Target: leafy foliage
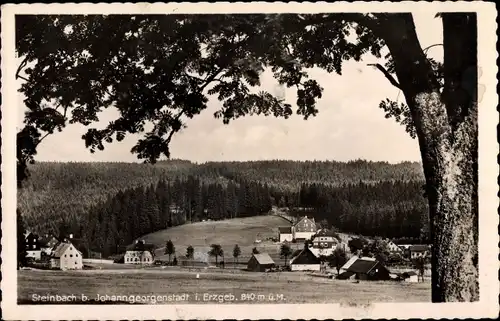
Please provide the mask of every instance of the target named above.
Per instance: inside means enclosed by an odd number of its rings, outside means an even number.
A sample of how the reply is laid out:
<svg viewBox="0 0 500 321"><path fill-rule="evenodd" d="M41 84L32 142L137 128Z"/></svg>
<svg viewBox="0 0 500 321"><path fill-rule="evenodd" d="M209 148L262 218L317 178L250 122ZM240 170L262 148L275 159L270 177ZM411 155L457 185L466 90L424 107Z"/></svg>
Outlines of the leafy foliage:
<svg viewBox="0 0 500 321"><path fill-rule="evenodd" d="M224 254L224 252L220 244L211 244L211 248L209 252L208 253L209 256L214 257L215 257L216 263L217 265L218 261L218 257L222 257Z"/></svg>
<svg viewBox="0 0 500 321"><path fill-rule="evenodd" d="M328 263L331 267L335 267L337 270L338 274L341 268L347 261L347 255L345 251L341 248L336 248L333 253L326 258Z"/></svg>
<svg viewBox="0 0 500 321"><path fill-rule="evenodd" d="M166 243L165 250L165 254L169 256L169 264L170 262L171 255L175 254L175 247L172 241L170 240L169 239Z"/></svg>
<svg viewBox="0 0 500 321"><path fill-rule="evenodd" d="M282 244L280 248L280 257L285 259L285 265L287 265L287 258L292 254L292 250L288 244Z"/></svg>
<svg viewBox="0 0 500 321"><path fill-rule="evenodd" d="M366 239L362 238L354 238L350 240L349 239L348 246L351 253L357 253L361 251L365 248L365 246L369 244L369 243Z"/></svg>
<svg viewBox="0 0 500 321"><path fill-rule="evenodd" d="M18 269L27 265L27 256L25 236L26 229L25 226L21 213L18 209L16 215L17 221L17 225L16 223L17 231L16 237L17 239L17 269Z"/></svg>
<svg viewBox="0 0 500 321"><path fill-rule="evenodd" d="M18 55L24 58L16 76L26 80L20 90L26 97L24 102L28 110L25 117L26 126L19 138L26 142L20 145L18 158L20 169L34 156L41 136L63 128L66 123L80 123L87 126L98 121L98 112L112 106L119 111L119 117L102 129L90 128L83 137L86 146L92 151L104 149L104 144L122 140L128 133L145 133L131 151L147 162L155 162L161 155L170 156L168 146L173 135L186 125L186 120L195 116L207 107L207 95L216 95L222 103L221 109L214 114L225 122L245 115L260 114L288 118L293 112L291 104L265 91L256 91L252 88L259 86L261 72L269 67L279 83L297 89L296 113L306 118L317 115L316 101L321 98L323 88L314 80L308 78L307 68L317 67L341 74L343 61L352 59L358 61L368 53L380 58L384 41L375 36L371 29L358 22L365 17L361 14L264 14L206 15L43 15L16 15L16 47ZM351 42L349 37L354 31L358 40ZM146 123L153 123L153 129L146 131Z"/></svg>
<svg viewBox="0 0 500 321"><path fill-rule="evenodd" d="M241 250L239 246L237 245L239 244L236 244L233 249L233 257L236 261L236 263L238 259L241 254Z"/></svg>

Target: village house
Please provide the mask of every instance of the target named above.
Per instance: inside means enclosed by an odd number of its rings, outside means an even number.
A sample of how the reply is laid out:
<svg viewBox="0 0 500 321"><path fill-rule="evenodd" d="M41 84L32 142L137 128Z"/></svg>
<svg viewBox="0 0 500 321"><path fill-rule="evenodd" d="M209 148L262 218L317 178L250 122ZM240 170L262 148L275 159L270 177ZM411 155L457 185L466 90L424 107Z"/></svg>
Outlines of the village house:
<svg viewBox="0 0 500 321"><path fill-rule="evenodd" d="M29 232L25 235L26 257L26 258L30 258L38 262L41 258L41 251L38 234L37 236L35 233Z"/></svg>
<svg viewBox="0 0 500 321"><path fill-rule="evenodd" d="M154 244L148 244L143 241L137 241L131 249L127 250L124 256L124 264L153 264L155 259L154 258Z"/></svg>
<svg viewBox="0 0 500 321"><path fill-rule="evenodd" d="M247 270L249 271L260 272L264 272L274 267L275 267L275 263L271 257L266 253L261 253L257 254L252 254L252 256L249 260L247 264Z"/></svg>
<svg viewBox="0 0 500 321"><path fill-rule="evenodd" d="M360 257L356 255L354 255L340 268L339 273L341 274L347 271L352 264L358 260L375 261L377 260L375 258L367 257Z"/></svg>
<svg viewBox="0 0 500 321"><path fill-rule="evenodd" d="M316 223L314 219L315 218L308 218L307 216L303 216L293 227L293 236L296 241L303 241L311 239L313 235L315 235L317 231L316 227Z"/></svg>
<svg viewBox="0 0 500 321"><path fill-rule="evenodd" d="M279 238L280 242L302 241L309 240L315 235L317 231L317 227L314 218L308 218L306 215L297 221L297 223L290 227L290 231L288 228L279 228Z"/></svg>
<svg viewBox="0 0 500 321"><path fill-rule="evenodd" d="M338 275L337 278L343 280L347 279L366 280L390 280L390 272L383 264L376 260L356 259L346 270L346 271Z"/></svg>
<svg viewBox="0 0 500 321"><path fill-rule="evenodd" d="M325 229L321 229L313 236L312 243L312 247L314 248L321 249L336 248L339 242L335 236L333 231Z"/></svg>
<svg viewBox="0 0 500 321"><path fill-rule="evenodd" d="M305 247L299 254L293 257L290 261L291 271L321 271L321 261L318 255L312 251L312 249Z"/></svg>
<svg viewBox="0 0 500 321"><path fill-rule="evenodd" d="M391 240L387 240L387 245L390 252L394 254L403 254L403 249L392 241Z"/></svg>
<svg viewBox="0 0 500 321"><path fill-rule="evenodd" d="M41 248L42 255L51 256L53 252L54 248L59 242L59 240L54 236L50 234L45 234L44 236L39 239L40 248Z"/></svg>
<svg viewBox="0 0 500 321"><path fill-rule="evenodd" d="M55 268L63 270L69 270L82 269L83 267L82 253L68 240L64 240L64 241L57 244L53 252L50 260L50 264L51 268Z"/></svg>
<svg viewBox="0 0 500 321"><path fill-rule="evenodd" d="M430 247L427 245L411 245L409 248L409 250L410 258L413 259L421 257L428 257L430 254Z"/></svg>
<svg viewBox="0 0 500 321"><path fill-rule="evenodd" d="M279 241L280 243L287 242L291 242L293 241L292 226L288 226L290 227L279 227Z"/></svg>

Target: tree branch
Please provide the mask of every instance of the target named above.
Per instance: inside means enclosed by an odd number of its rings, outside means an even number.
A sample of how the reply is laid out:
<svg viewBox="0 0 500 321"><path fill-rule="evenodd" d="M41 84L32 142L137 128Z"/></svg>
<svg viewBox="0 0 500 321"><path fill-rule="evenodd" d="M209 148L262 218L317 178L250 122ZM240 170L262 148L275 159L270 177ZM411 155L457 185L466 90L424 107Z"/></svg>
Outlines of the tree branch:
<svg viewBox="0 0 500 321"><path fill-rule="evenodd" d="M384 75L390 82L392 85L400 89L402 89L400 85L394 78L382 65L378 64L368 64L368 66L373 66L380 70Z"/></svg>
<svg viewBox="0 0 500 321"><path fill-rule="evenodd" d="M437 43L439 44L434 44L427 47L423 49L423 51L426 55L427 53L427 51L432 48L438 46L443 46L443 44L441 43Z"/></svg>
<svg viewBox="0 0 500 321"><path fill-rule="evenodd" d="M28 79L24 78L25 77L19 75L19 74L26 65L28 60L28 56L26 56L20 64L16 72L16 79L20 78L26 81L28 81Z"/></svg>

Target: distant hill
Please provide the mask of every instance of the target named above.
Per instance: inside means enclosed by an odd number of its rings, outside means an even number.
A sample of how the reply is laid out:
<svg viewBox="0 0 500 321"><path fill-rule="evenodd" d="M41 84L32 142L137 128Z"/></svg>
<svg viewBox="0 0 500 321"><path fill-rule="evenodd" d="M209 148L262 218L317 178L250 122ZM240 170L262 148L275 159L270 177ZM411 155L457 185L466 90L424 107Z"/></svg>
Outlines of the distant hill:
<svg viewBox="0 0 500 321"><path fill-rule="evenodd" d="M302 183L315 183L330 184L335 186L362 182L367 183L374 183L386 181L420 181L424 179L421 164L416 162L404 162L396 164L391 164L387 162L377 162L358 160L345 162L329 161L306 161L273 160L267 161L225 162L210 162L199 165L199 169L203 171L217 171L229 179L240 178L248 180L254 180L288 189L298 189Z"/></svg>
<svg viewBox="0 0 500 321"><path fill-rule="evenodd" d="M90 163L70 162L72 163L38 162L30 166L31 177L26 181L23 188L18 191L18 204L28 227L40 230L45 223L67 216L78 216L87 212L89 208L115 195L120 191L136 187L156 185L160 179L174 180L176 178L184 179L190 174L204 181L224 183L235 180L258 181L285 190L297 190L304 183L319 183L337 186L347 183L376 182L396 180L403 181L421 181L423 177L420 164L408 162L397 164L390 164L386 162L372 162L360 160L348 162L322 161L309 161L305 162L280 160L239 162L211 162L198 164L183 160L160 161L154 165L147 164L110 162Z"/></svg>

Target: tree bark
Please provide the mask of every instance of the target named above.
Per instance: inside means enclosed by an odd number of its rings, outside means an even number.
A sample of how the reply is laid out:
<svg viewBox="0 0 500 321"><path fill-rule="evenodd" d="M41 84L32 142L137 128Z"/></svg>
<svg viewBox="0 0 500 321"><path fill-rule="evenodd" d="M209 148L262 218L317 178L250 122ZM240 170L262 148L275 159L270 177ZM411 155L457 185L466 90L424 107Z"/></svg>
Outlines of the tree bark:
<svg viewBox="0 0 500 321"><path fill-rule="evenodd" d="M477 26L474 16L464 13L448 13L443 15L445 64L445 86L442 96L440 85L419 43L411 14L398 14L381 21L382 29L387 31L383 38L388 46L394 61L399 82L411 111L419 142L426 184L426 193L428 198L431 222L430 226L433 245L432 254L432 302L471 301L478 301L477 232L478 225L477 196L477 76L476 34Z"/></svg>

